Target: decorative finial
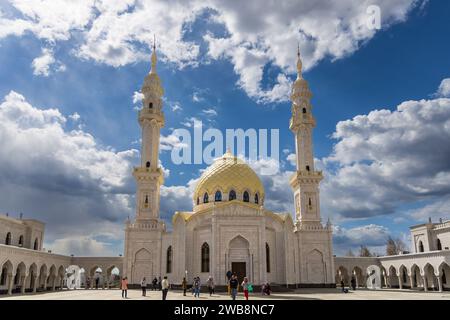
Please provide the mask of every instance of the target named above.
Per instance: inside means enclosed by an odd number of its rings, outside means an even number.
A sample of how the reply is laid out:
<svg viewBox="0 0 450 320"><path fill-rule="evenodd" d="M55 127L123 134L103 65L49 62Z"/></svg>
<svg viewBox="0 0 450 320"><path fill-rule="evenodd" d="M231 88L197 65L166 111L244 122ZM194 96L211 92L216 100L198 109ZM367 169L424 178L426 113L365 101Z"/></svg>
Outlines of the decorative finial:
<svg viewBox="0 0 450 320"><path fill-rule="evenodd" d="M301 78L302 76L302 63L300 53L300 46L298 42L297 61L297 70L298 78Z"/></svg>
<svg viewBox="0 0 450 320"><path fill-rule="evenodd" d="M156 53L156 37L154 34L153 49L151 57L151 73L156 73L156 64L157 60Z"/></svg>

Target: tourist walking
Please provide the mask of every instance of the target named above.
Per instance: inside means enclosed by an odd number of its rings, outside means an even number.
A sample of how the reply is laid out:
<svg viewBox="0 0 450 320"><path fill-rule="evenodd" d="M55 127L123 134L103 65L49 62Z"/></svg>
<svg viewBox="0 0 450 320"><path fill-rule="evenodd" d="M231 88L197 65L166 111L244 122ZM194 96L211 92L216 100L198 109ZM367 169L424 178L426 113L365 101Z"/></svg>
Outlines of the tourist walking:
<svg viewBox="0 0 450 320"><path fill-rule="evenodd" d="M227 280L227 294L230 295L231 293L230 284L229 286L229 281L230 281L232 277L232 273L229 269L229 272L228 270L226 274Z"/></svg>
<svg viewBox="0 0 450 320"><path fill-rule="evenodd" d="M146 292L147 282L145 277L144 276L141 282L142 296L146 297L144 296L146 296Z"/></svg>
<svg viewBox="0 0 450 320"><path fill-rule="evenodd" d="M162 280L160 275L158 278L158 290L160 290L161 292L162 288Z"/></svg>
<svg viewBox="0 0 450 320"><path fill-rule="evenodd" d="M194 297L198 297L199 299L201 284L200 277L196 277L194 278L193 287L194 293Z"/></svg>
<svg viewBox="0 0 450 320"><path fill-rule="evenodd" d="M342 279L340 283L341 287L342 293L346 293L345 286L345 284L343 280Z"/></svg>
<svg viewBox="0 0 450 320"><path fill-rule="evenodd" d="M186 296L187 286L187 282L185 277L183 277L182 283L183 295Z"/></svg>
<svg viewBox="0 0 450 320"><path fill-rule="evenodd" d="M161 283L162 296L162 300L166 300L167 299L167 295L170 285L166 275L164 278Z"/></svg>
<svg viewBox="0 0 450 320"><path fill-rule="evenodd" d="M271 288L269 283L267 281L264 285L263 283L262 290L262 294L265 295L270 295L271 293Z"/></svg>
<svg viewBox="0 0 450 320"><path fill-rule="evenodd" d="M231 291L231 294L232 300L236 300L237 292L239 283L236 275L234 273L233 275L229 282L230 287Z"/></svg>
<svg viewBox="0 0 450 320"><path fill-rule="evenodd" d="M124 277L121 282L122 298L127 298L128 282L127 277Z"/></svg>
<svg viewBox="0 0 450 320"><path fill-rule="evenodd" d="M241 285L242 285L243 290L244 294L246 300L248 300L249 294L249 290L250 284L247 277L244 277L244 279Z"/></svg>
<svg viewBox="0 0 450 320"><path fill-rule="evenodd" d="M209 291L210 296L212 296L212 294L214 294L215 285L214 282L212 275L211 277L210 275L207 281L207 284Z"/></svg>
<svg viewBox="0 0 450 320"><path fill-rule="evenodd" d="M353 277L352 276L351 282L351 286L354 292L356 289L356 279Z"/></svg>
<svg viewBox="0 0 450 320"><path fill-rule="evenodd" d="M155 277L152 282L153 287L152 290L156 291L157 289L157 285L158 281L156 277Z"/></svg>

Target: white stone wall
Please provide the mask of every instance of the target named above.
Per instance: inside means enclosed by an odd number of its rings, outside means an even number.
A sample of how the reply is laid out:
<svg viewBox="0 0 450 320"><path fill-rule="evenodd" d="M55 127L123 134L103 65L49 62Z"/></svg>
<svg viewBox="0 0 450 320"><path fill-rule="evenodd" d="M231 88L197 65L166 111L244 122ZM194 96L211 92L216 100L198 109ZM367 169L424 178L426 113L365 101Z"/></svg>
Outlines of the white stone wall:
<svg viewBox="0 0 450 320"><path fill-rule="evenodd" d="M29 219L16 219L11 217L7 217L2 215L0 218L0 244L5 244L8 232L10 232L12 241L11 245L19 246L19 240L21 235L23 238L23 247L33 249L35 240L38 239L38 250L42 250L42 246L44 234L44 224L38 221Z"/></svg>

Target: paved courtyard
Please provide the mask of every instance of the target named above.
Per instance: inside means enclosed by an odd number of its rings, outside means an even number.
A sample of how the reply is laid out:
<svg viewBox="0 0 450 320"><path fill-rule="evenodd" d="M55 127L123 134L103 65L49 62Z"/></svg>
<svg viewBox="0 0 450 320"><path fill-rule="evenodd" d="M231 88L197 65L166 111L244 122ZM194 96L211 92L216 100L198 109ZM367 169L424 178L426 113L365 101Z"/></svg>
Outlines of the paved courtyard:
<svg viewBox="0 0 450 320"><path fill-rule="evenodd" d="M438 293L440 292L428 292L428 293L416 291L382 290L375 291L365 290L359 290L345 294L341 293L338 289L300 289L292 292L276 293L270 296L263 296L258 293L251 294L250 299L255 300L283 299L290 300L450 300L450 292ZM121 298L121 291L117 289L105 290L88 290L80 289L78 290L66 290L62 291L33 294L5 296L1 296L0 300L16 299L21 300L125 300ZM231 300L228 296L222 293L216 294L211 297L206 293L202 293L199 298L195 299L191 293L187 293L186 297L179 291L170 291L168 295L169 300ZM128 290L128 300L161 300L161 291L147 291L147 297L141 297L141 290ZM244 300L243 294L239 293L238 300Z"/></svg>

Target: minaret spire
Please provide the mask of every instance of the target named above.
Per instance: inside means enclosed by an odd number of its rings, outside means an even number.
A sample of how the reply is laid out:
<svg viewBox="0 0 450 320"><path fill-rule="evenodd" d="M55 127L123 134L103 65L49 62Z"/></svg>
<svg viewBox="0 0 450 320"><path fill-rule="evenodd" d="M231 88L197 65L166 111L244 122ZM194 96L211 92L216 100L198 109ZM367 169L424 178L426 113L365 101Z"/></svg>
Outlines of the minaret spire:
<svg viewBox="0 0 450 320"><path fill-rule="evenodd" d="M290 182L294 192L296 212L296 220L304 226L312 224L316 226L320 224L319 185L322 178L321 172L315 171L312 137L313 130L316 124L312 112L312 106L310 101L312 96L308 83L302 76L302 62L300 54L300 47L298 44L297 53L297 77L292 86L291 96L292 106L292 116L290 122L290 128L295 137L296 153L296 163L297 171L291 179Z"/></svg>
<svg viewBox="0 0 450 320"><path fill-rule="evenodd" d="M157 61L156 50L156 37L154 34L154 39L152 48L153 48L152 54L151 57L151 73L156 73L156 65Z"/></svg>
<svg viewBox="0 0 450 320"><path fill-rule="evenodd" d="M302 62L300 52L300 46L298 42L297 59L297 77L298 79L302 78Z"/></svg>

